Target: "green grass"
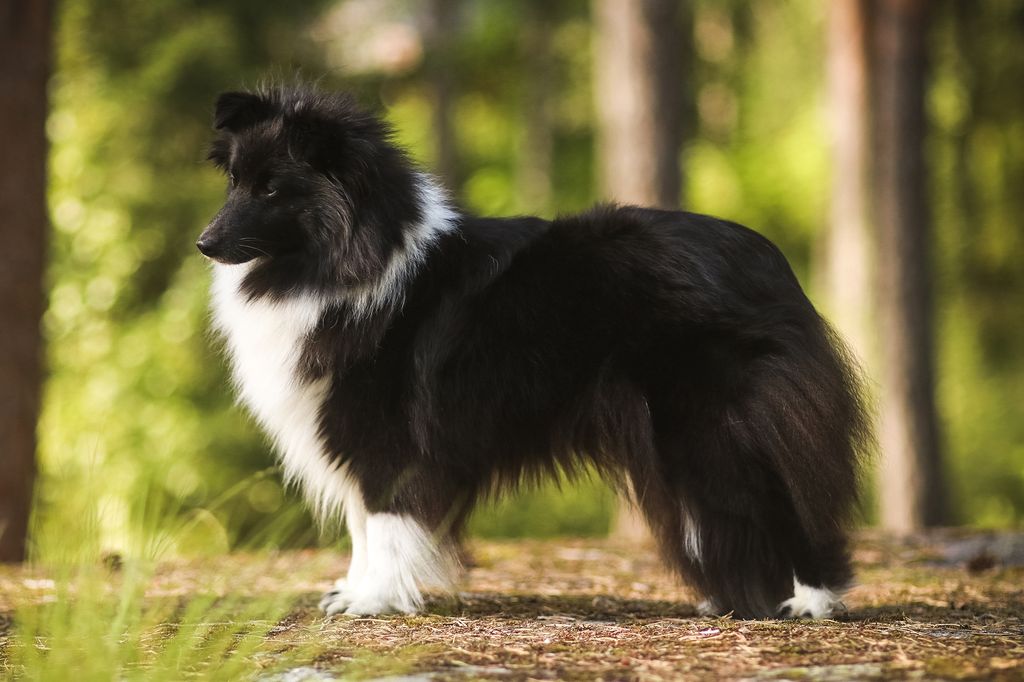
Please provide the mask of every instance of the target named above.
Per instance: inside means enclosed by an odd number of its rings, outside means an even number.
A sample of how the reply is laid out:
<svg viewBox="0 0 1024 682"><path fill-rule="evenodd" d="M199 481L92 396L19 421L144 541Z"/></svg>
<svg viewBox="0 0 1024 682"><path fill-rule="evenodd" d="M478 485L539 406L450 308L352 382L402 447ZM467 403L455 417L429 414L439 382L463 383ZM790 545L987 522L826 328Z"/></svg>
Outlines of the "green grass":
<svg viewBox="0 0 1024 682"><path fill-rule="evenodd" d="M197 574L173 590L161 588L160 562L182 557L224 555L228 548L226 527L230 522L230 504L276 471L270 468L241 480L202 509L186 510L155 486L135 502L117 548L104 545L104 525L110 522L104 508L103 487L89 478L71 501L75 513L60 512L74 521L62 527L45 521L46 507L36 510L30 565L9 577L0 604L0 614L7 612L7 622L0 621L0 675L29 680L161 680L246 678L264 670L288 664L289 658L265 651L268 632L291 610L297 595L279 592L255 593L243 588L260 577L247 570L234 571L228 585L222 573ZM282 543L273 524L253 542L268 552Z"/></svg>
<svg viewBox="0 0 1024 682"><path fill-rule="evenodd" d="M231 679L248 676L269 665L258 654L264 649L267 634L292 606L292 599L281 594L264 597L220 596L211 586L195 585L192 594L146 599L145 594L154 577L151 566L129 562L116 572L102 566L84 566L55 580L55 598L51 601L27 601L16 608L3 656L3 671L16 678L30 680L179 680L184 678ZM285 660L272 660L271 665L285 664Z"/></svg>

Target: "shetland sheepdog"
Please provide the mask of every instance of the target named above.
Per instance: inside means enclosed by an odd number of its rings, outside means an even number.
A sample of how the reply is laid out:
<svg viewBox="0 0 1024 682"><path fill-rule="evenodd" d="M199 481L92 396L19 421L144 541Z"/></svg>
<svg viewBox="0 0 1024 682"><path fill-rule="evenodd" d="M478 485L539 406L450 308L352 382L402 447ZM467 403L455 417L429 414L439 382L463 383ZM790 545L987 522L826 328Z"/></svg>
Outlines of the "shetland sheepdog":
<svg viewBox="0 0 1024 682"><path fill-rule="evenodd" d="M857 500L858 462L869 434L856 369L838 338L808 300L780 250L759 233L725 220L686 212L607 204L555 219L478 217L453 205L436 179L419 169L393 141L388 124L347 96L300 85L222 94L216 102L211 160L228 176L227 201L196 243L213 264L213 319L224 339L239 396L274 441L287 479L300 487L319 518L345 520L352 543L351 567L320 603L326 614L412 613L424 607L424 590L449 589L458 575L457 545L469 512L482 500L548 476L595 471L631 497L649 525L667 565L705 597L699 611L746 618L830 616L852 578L846 529Z"/></svg>

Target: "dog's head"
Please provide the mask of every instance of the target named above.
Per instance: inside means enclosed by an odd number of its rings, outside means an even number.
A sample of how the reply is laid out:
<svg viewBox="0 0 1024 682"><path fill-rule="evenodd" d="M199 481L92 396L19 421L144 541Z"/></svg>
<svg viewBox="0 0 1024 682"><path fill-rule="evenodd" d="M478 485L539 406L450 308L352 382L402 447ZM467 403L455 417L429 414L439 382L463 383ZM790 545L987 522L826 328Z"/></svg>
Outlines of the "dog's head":
<svg viewBox="0 0 1024 682"><path fill-rule="evenodd" d="M402 231L419 218L420 209L415 190L415 174L404 154L389 141L390 130L382 120L359 107L351 97L299 87L223 93L217 100L213 124L218 133L208 157L225 172L228 182L227 201L196 242L201 253L220 263L237 264L259 259L266 262L287 261L291 266L314 270L344 285L368 281L382 271L392 251L402 245Z"/></svg>

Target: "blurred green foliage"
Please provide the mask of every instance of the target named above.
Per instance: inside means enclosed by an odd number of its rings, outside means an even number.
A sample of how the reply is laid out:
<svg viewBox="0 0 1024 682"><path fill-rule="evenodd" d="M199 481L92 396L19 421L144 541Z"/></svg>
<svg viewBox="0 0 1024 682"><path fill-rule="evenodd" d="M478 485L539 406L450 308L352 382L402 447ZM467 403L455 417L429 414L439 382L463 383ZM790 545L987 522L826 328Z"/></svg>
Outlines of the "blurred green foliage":
<svg viewBox="0 0 1024 682"><path fill-rule="evenodd" d="M934 126L929 152L935 233L936 298L939 315L939 405L948 443L948 467L961 519L983 525L1021 524L1024 515L1024 260L1024 107L1024 50L1024 2L971 3L946 2L931 40L935 63L927 107Z"/></svg>
<svg viewBox="0 0 1024 682"><path fill-rule="evenodd" d="M156 508L173 517L198 514L230 487L269 465L266 449L239 411L232 409L222 364L207 338L206 265L194 255L194 236L216 209L222 194L221 180L204 161L213 98L224 88L255 81L273 63L301 63L296 36L317 12L314 2L291 6L273 2L69 1L60 4L56 71L51 84L51 204L53 224L49 307L44 320L51 370L39 432L42 472L34 537L40 554L59 557L71 539L94 552L136 545L145 519ZM269 522L291 519L295 534L306 524L297 505L286 505L278 483L262 476L191 528L207 530L171 540L171 551L208 547L224 549L255 534Z"/></svg>
<svg viewBox="0 0 1024 682"><path fill-rule="evenodd" d="M320 540L295 497L271 471L267 444L232 400L222 361L207 331L207 266L193 251L194 238L219 205L224 183L204 160L212 101L218 92L256 83L262 76L325 75L324 85L352 88L370 105L385 107L402 141L428 168L435 157L430 60L413 55L402 65L345 69L331 56L349 40L359 51L381 21L416 36L424 3L354 0L339 2L65 0L60 2L57 65L51 88L51 205L53 221L49 307L45 319L50 369L40 427L42 473L35 524L36 555L59 556L72 544L93 553L134 546L152 518L178 519L165 539L168 552L207 552L257 544L304 544ZM933 127L929 140L939 318L940 403L959 520L986 525L1015 524L1024 518L1024 273L1021 263L1024 172L1024 7L1019 3L945 3L933 27L934 67L928 105ZM778 241L805 283L826 217L829 164L823 101L824 4L812 1L702 2L694 5L693 134L683 154L687 208L743 221ZM455 194L469 209L489 214L566 212L595 201L588 4L576 0L529 12L531 4L465 0L446 48L457 95L452 113L460 165ZM608 490L592 482L562 494L550 487L478 515L474 528L489 535L604 533L614 504ZM525 36L536 21L545 21L551 118L550 205L535 205L521 191L526 91L534 72Z"/></svg>

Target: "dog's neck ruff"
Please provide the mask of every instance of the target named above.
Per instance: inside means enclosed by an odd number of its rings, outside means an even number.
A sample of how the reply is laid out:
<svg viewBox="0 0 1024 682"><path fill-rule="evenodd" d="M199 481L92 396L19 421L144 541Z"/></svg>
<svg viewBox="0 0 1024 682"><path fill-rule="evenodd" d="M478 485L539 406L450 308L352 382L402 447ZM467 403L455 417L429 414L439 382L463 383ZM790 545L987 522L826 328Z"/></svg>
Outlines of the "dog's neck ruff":
<svg viewBox="0 0 1024 682"><path fill-rule="evenodd" d="M451 206L445 191L432 176L417 172L415 187L420 203L421 219L405 232L403 244L393 252L384 271L376 281L347 289L342 293L342 299L351 306L352 314L357 317L364 317L374 312L396 306L400 306L404 298L405 289L425 260L431 248L440 237L456 229L458 214Z"/></svg>
<svg viewBox="0 0 1024 682"><path fill-rule="evenodd" d="M285 480L301 489L317 519L322 522L339 520L345 508L360 501L345 467L339 467L326 448L320 431L319 412L329 390L329 380L303 381L299 371L299 361L305 341L318 323L324 311L324 303L316 297L306 294L275 301L264 298L252 300L241 291L241 285L251 268L250 264L215 266L212 296L214 325L224 338L239 399L249 410L271 438L283 465Z"/></svg>

